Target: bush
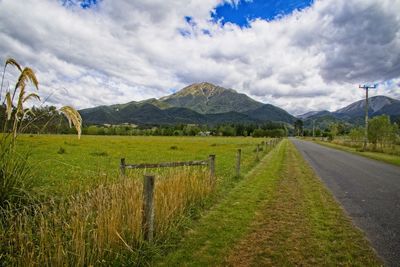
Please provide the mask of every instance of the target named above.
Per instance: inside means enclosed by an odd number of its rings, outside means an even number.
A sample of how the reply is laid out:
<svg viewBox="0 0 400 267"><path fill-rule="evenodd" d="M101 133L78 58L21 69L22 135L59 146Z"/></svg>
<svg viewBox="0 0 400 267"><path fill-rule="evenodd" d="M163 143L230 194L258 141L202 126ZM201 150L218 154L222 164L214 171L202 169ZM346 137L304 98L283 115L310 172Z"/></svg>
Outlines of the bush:
<svg viewBox="0 0 400 267"><path fill-rule="evenodd" d="M333 141L334 139L334 135L330 132L328 132L327 135L328 141Z"/></svg>

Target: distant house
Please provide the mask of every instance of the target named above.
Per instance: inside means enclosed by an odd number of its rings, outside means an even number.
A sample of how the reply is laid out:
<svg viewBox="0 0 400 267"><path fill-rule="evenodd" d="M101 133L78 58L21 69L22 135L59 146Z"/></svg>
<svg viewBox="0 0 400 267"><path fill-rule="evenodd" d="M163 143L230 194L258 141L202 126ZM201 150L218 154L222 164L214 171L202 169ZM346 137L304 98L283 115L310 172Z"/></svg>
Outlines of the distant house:
<svg viewBox="0 0 400 267"><path fill-rule="evenodd" d="M198 133L198 136L209 136L212 134L210 133L212 132L208 131L205 132L202 131Z"/></svg>

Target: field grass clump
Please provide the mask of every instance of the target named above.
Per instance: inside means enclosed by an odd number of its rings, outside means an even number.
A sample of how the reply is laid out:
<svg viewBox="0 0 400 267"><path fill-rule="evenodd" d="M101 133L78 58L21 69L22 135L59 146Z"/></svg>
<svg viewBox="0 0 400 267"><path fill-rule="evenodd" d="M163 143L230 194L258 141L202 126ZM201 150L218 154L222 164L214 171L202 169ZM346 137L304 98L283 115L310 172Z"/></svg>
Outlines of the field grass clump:
<svg viewBox="0 0 400 267"><path fill-rule="evenodd" d="M99 152L91 152L90 154L91 156L106 157L108 156L108 153L106 151L103 151Z"/></svg>
<svg viewBox="0 0 400 267"><path fill-rule="evenodd" d="M65 154L66 153L66 149L62 147L60 147L57 152L59 154Z"/></svg>
<svg viewBox="0 0 400 267"><path fill-rule="evenodd" d="M2 211L0 238L0 249L1 260L7 265L30 266L77 266L125 264L146 264L149 253L157 253L157 246L161 245L168 239L170 234L179 224L180 219L192 208L201 204L212 191L208 172L203 169L192 169L185 168L178 170L170 170L156 175L155 196L155 242L151 245L142 241L141 225L142 219L142 177L137 173L132 174L127 178L116 183L102 184L87 192L68 197L63 200L50 200L45 203L25 207L14 210L9 209Z"/></svg>

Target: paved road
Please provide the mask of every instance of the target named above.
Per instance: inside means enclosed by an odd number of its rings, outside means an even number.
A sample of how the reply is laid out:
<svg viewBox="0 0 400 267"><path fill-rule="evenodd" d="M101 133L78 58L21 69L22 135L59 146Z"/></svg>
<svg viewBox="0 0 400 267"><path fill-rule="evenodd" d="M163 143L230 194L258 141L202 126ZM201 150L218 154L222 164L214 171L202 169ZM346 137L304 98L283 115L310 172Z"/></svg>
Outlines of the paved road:
<svg viewBox="0 0 400 267"><path fill-rule="evenodd" d="M400 167L387 164L345 152L329 148L310 142L292 139L293 142L336 198L342 205L357 226L363 230L377 252L383 259L388 266L400 266Z"/></svg>

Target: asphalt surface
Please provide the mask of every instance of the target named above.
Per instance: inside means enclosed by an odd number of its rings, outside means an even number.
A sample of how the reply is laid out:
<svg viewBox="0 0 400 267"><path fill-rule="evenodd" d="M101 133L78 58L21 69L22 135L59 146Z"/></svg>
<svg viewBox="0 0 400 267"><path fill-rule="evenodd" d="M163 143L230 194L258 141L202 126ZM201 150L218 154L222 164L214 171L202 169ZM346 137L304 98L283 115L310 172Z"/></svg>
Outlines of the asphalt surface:
<svg viewBox="0 0 400 267"><path fill-rule="evenodd" d="M367 237L378 254L384 261L386 266L400 266L400 167L384 163L309 142L296 139L292 139L293 142L321 179L341 204L353 221L360 229L364 231Z"/></svg>

